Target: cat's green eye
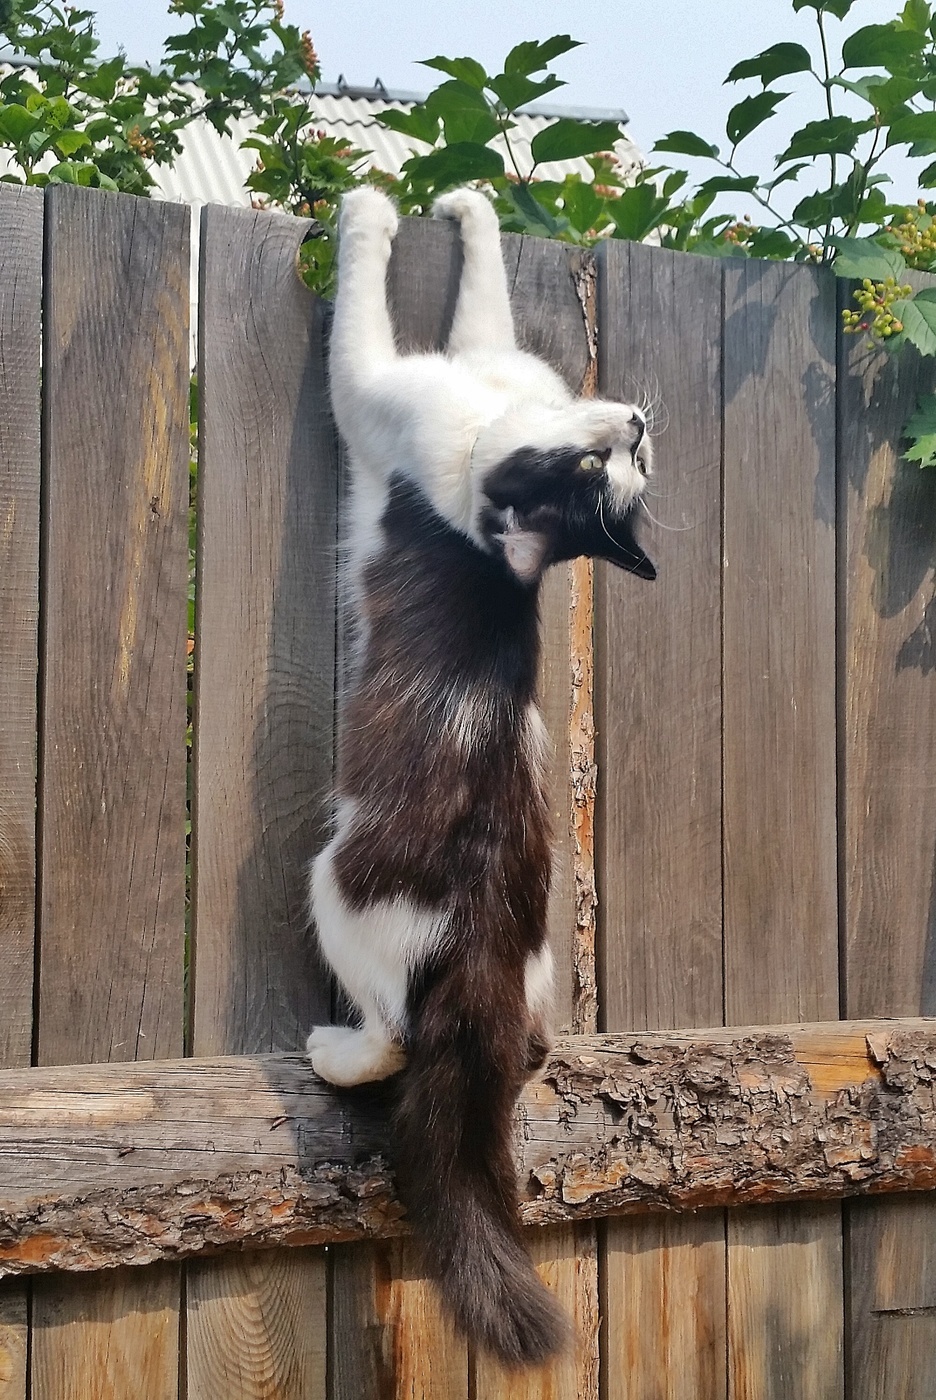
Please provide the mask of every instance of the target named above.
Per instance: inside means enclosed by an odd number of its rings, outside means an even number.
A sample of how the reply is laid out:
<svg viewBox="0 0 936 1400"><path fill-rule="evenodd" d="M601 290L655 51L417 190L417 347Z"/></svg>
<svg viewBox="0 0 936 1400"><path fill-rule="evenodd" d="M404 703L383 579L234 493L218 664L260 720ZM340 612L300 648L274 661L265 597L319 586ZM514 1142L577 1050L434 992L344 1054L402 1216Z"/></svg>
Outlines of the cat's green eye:
<svg viewBox="0 0 936 1400"><path fill-rule="evenodd" d="M591 471L602 470L604 463L602 457L596 452L590 452L583 455L580 459L578 465L580 470L587 471Z"/></svg>

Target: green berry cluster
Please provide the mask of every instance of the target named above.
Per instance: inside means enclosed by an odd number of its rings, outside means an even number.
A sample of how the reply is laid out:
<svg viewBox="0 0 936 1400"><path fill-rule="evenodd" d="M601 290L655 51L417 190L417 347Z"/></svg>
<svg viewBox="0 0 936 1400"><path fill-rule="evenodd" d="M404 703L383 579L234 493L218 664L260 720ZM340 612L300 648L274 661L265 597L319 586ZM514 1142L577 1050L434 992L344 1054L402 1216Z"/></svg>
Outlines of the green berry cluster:
<svg viewBox="0 0 936 1400"><path fill-rule="evenodd" d="M905 208L903 222L889 225L886 231L896 239L900 251L910 266L923 270L931 268L936 257L936 223L928 211L925 200L920 198L915 208Z"/></svg>
<svg viewBox="0 0 936 1400"><path fill-rule="evenodd" d="M861 310L856 311L845 309L842 314L844 331L851 333L869 332L873 336L883 339L887 339L903 330L903 323L896 317L891 309L894 303L912 297L912 288L908 285L898 285L895 278L891 277L882 282L874 282L866 277L853 295Z"/></svg>

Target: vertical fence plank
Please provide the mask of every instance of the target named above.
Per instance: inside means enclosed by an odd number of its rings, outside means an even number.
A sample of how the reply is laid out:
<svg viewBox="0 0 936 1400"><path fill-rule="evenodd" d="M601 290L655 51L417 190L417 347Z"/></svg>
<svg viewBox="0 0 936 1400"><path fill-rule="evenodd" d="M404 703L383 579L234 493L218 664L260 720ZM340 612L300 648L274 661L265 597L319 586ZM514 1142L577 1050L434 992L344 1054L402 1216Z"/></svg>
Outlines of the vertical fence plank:
<svg viewBox="0 0 936 1400"><path fill-rule="evenodd" d="M596 571L596 660L599 791L598 876L602 1025L606 1030L655 1029L718 1024L722 1019L720 433L721 269L718 263L623 243L610 243L602 251L599 280L599 358L601 391L611 397L658 400L657 476L650 481L649 509L674 532L644 529L645 540L659 567L659 578L650 585L603 564ZM691 1217L619 1219L605 1226L603 1369L608 1400L641 1400L657 1394L677 1400L723 1400L725 1393L725 1230L722 1212Z"/></svg>
<svg viewBox="0 0 936 1400"><path fill-rule="evenodd" d="M416 1244L408 1240L332 1251L330 1400L356 1400L372 1395L391 1400L468 1400L468 1348L441 1312L435 1290L426 1280ZM401 220L388 275L388 290L401 345L409 349L435 349L443 345L454 308L460 260L454 226L418 220Z"/></svg>
<svg viewBox="0 0 936 1400"><path fill-rule="evenodd" d="M312 1023L327 1016L328 992L305 920L305 866L324 839L333 760L337 503L337 454L324 380L324 305L301 286L296 270L296 254L306 226L284 216L207 207L202 214L200 335L199 525L194 855L194 1053L247 1053L300 1048ZM187 1271L188 1400L315 1399L325 1394L325 1255L311 1250L200 1261Z"/></svg>
<svg viewBox="0 0 936 1400"><path fill-rule="evenodd" d="M40 351L43 200L39 190L4 186L0 190L0 523L0 857L0 1067L15 1068L30 1064L32 1042L36 853L35 826L37 718L40 441ZM0 1282L0 1400L25 1400L27 1286L21 1282Z"/></svg>
<svg viewBox="0 0 936 1400"><path fill-rule="evenodd" d="M43 590L45 625L43 709L39 796L41 843L41 958L38 1007L38 1051L41 1064L162 1057L181 1053L183 1036L186 556L188 477L188 209L60 185L46 192L46 277L44 289L44 450L46 502ZM36 1282L34 1295L33 1400L59 1400L64 1394L105 1397L168 1400L177 1392L179 1272L171 1267L132 1273Z"/></svg>
<svg viewBox="0 0 936 1400"><path fill-rule="evenodd" d="M545 582L541 603L543 651L539 700L554 748L549 784L554 828L554 868L549 911L550 937L558 971L554 1015L557 1028L581 1033L596 1029L593 912L588 892L594 881L594 854L591 842L593 784L590 773L593 732L591 685L592 609L590 572L579 564L552 570ZM588 1223L528 1232L528 1241L539 1275L556 1294L573 1322L574 1342L568 1353L548 1366L519 1374L507 1372L489 1357L479 1354L473 1358L473 1400L599 1400L597 1230ZM594 300L595 277L593 258L541 240L511 236L503 244L519 343L550 362L576 391L591 395L595 391ZM579 805L579 843L572 834L573 807ZM573 747L589 751L576 754L580 780L573 785ZM573 684L577 689L573 731ZM572 587L578 594L573 612Z"/></svg>
<svg viewBox="0 0 936 1400"><path fill-rule="evenodd" d="M844 715L843 760L845 1011L848 1016L936 1015L936 673L934 570L936 563L936 474L900 459L900 434L919 397L934 388L933 364L905 351L898 362L870 349L863 338L840 337L840 577L842 702ZM936 1251L919 1248L936 1230L936 1200L858 1202L848 1206L851 1313L849 1375L852 1400L929 1400L936 1392Z"/></svg>
<svg viewBox="0 0 936 1400"><path fill-rule="evenodd" d="M834 1019L838 1015L834 548L835 378L833 279L796 267L754 262L726 268L724 340L724 875L726 1010L728 1024ZM729 1216L729 1395L735 1400L783 1400L795 1393L822 1400L841 1398L843 1314L840 1210L824 1204Z"/></svg>

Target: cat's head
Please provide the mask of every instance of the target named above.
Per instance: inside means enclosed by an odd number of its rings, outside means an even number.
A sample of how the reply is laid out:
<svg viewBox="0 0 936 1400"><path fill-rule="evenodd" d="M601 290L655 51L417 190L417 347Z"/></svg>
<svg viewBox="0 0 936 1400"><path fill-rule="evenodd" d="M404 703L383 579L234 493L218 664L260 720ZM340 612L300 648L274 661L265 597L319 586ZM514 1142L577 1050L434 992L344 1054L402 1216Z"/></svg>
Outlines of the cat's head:
<svg viewBox="0 0 936 1400"><path fill-rule="evenodd" d="M491 425L479 438L473 457L476 503L475 530L485 548L501 557L520 582L534 584L550 564L584 555L604 559L643 578L654 579L657 570L635 537L635 514L653 461L645 416L633 406L594 400L582 400L559 409L539 409L535 417L520 412Z"/></svg>

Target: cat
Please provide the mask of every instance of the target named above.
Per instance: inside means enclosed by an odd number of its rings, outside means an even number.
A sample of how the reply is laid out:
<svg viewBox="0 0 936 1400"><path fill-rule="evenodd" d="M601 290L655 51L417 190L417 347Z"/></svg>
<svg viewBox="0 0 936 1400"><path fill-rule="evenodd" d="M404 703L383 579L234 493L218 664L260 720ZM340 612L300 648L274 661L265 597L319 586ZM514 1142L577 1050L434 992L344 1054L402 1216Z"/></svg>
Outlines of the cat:
<svg viewBox="0 0 936 1400"><path fill-rule="evenodd" d="M401 1193L442 1298L458 1327L510 1365L537 1364L564 1347L569 1325L534 1271L518 1226L512 1116L523 1082L546 1060L553 965L545 934L551 839L544 782L548 740L536 704L539 583L547 566L582 555L600 557L648 579L656 570L634 536L634 516L652 460L646 420L634 406L575 397L551 366L517 347L495 211L483 192L460 188L437 199L433 213L459 223L464 264L446 354L400 354L386 300L386 272L398 219L392 202L374 187L346 193L340 213L337 290L329 362L332 404L350 460L346 585L353 617L350 673L340 727L334 837L311 866L310 901L322 953L359 1012L360 1025L315 1027L306 1051L318 1075L341 1087L402 1075L392 1128Z"/></svg>

